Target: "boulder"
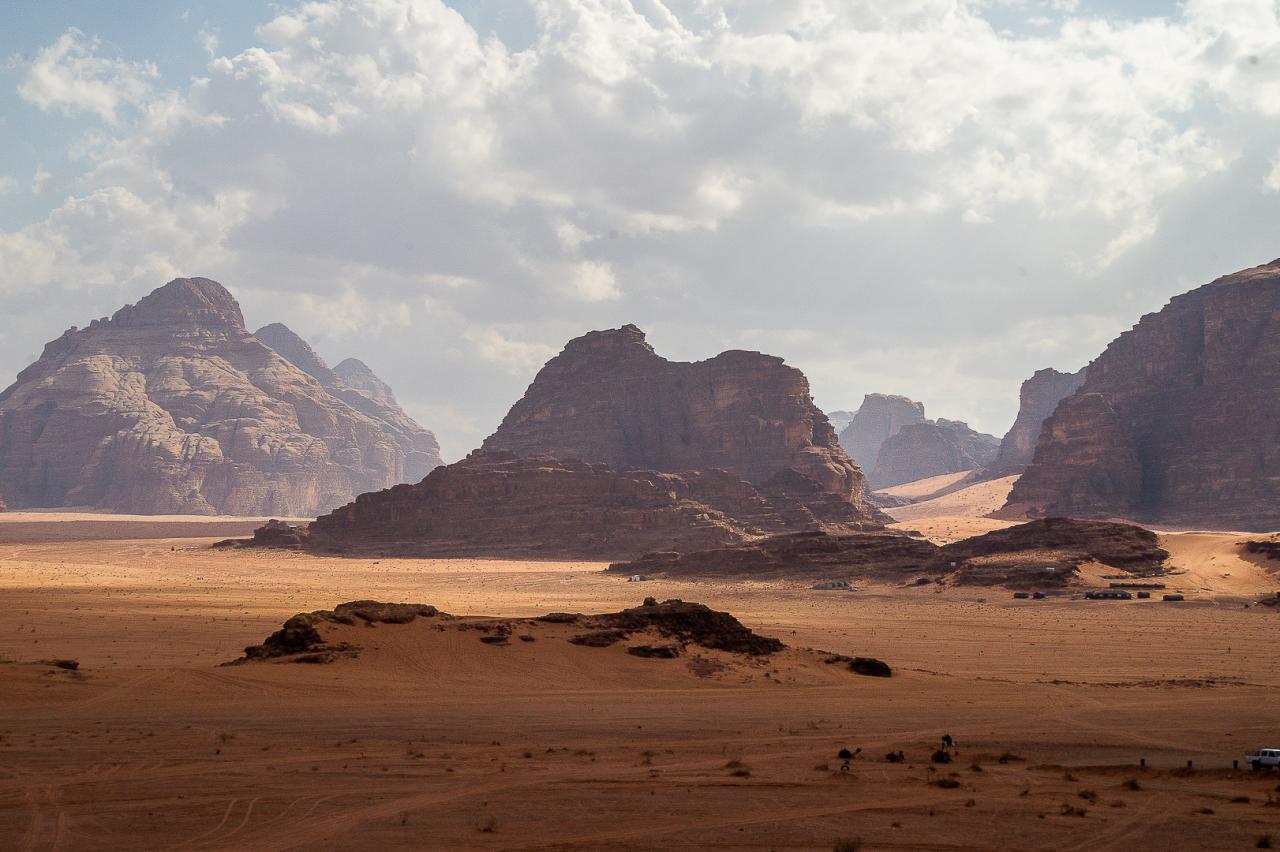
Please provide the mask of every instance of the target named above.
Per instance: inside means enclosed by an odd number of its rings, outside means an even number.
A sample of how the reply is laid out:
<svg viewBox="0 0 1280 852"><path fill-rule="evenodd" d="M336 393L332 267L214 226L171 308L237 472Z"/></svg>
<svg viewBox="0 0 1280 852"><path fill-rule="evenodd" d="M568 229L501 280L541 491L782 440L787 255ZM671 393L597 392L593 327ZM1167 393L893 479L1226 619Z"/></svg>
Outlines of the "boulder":
<svg viewBox="0 0 1280 852"><path fill-rule="evenodd" d="M1229 529L1272 530L1280 527L1280 448L1275 424L1280 421L1280 260L1227 276L1177 297L1118 337L1088 368L1080 390L1062 401L1042 429L1032 462L1014 487L1000 515L1013 518L1053 515L1130 518L1138 521Z"/></svg>
<svg viewBox="0 0 1280 852"><path fill-rule="evenodd" d="M216 281L195 278L174 280L139 301L81 329L72 328L55 341L0 396L0 490L13 508L86 506L116 512L307 516L344 504L359 493L399 483L414 472L413 453L384 421L355 409L248 333L236 300Z"/></svg>

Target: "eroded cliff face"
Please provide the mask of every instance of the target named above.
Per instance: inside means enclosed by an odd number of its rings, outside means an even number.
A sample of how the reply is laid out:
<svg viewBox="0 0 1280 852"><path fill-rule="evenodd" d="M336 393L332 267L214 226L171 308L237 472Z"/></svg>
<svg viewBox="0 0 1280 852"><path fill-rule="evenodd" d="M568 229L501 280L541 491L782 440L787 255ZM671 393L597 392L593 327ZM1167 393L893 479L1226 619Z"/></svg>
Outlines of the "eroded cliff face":
<svg viewBox="0 0 1280 852"><path fill-rule="evenodd" d="M381 423L333 397L319 383L248 334L236 300L216 281L178 278L109 318L69 331L46 346L44 352L0 397L0 489L12 508L82 506L123 512L309 515L346 503L358 493L400 482L407 475L405 451Z"/></svg>
<svg viewBox="0 0 1280 852"><path fill-rule="evenodd" d="M876 465L869 478L872 487L880 489L939 475L983 468L995 459L1000 442L993 436L977 432L963 422L939 418L938 420L904 426L881 444Z"/></svg>
<svg viewBox="0 0 1280 852"><path fill-rule="evenodd" d="M874 393L865 396L862 404L846 426L839 432L839 443L865 472L874 471L881 446L890 437L897 434L902 427L926 422L924 405L902 396Z"/></svg>
<svg viewBox="0 0 1280 852"><path fill-rule="evenodd" d="M837 496L865 519L877 514L863 502L863 474L841 448L826 416L812 403L806 376L779 358L755 352L731 351L695 363L671 362L654 353L641 330L630 324L619 329L591 332L572 341L540 371L522 399L515 404L496 432L482 444L485 452L510 451L520 455L539 454L604 463L620 470L632 467L671 472L723 469L761 489L789 483L792 493L807 489L795 475L815 483L820 494Z"/></svg>
<svg viewBox="0 0 1280 852"><path fill-rule="evenodd" d="M433 434L419 425L399 407L390 389L366 365L355 359L346 359L332 370L306 341L280 322L258 329L254 336L287 360L318 381L329 393L363 414L378 421L404 452L404 482L416 482L442 463L438 442Z"/></svg>
<svg viewBox="0 0 1280 852"><path fill-rule="evenodd" d="M985 472L988 477L997 478L1020 473L1032 462L1042 427L1061 401L1078 390L1085 377L1085 369L1072 373L1064 373L1054 369L1041 369L1021 384L1019 411L1014 423L1001 442L998 456Z"/></svg>
<svg viewBox="0 0 1280 852"><path fill-rule="evenodd" d="M1175 298L1116 339L1088 368L1080 391L1062 401L1044 426L1032 462L1016 484L1001 514L1007 517L1052 515L1115 516L1145 521L1252 530L1280 528L1280 324L1280 261L1227 276Z"/></svg>

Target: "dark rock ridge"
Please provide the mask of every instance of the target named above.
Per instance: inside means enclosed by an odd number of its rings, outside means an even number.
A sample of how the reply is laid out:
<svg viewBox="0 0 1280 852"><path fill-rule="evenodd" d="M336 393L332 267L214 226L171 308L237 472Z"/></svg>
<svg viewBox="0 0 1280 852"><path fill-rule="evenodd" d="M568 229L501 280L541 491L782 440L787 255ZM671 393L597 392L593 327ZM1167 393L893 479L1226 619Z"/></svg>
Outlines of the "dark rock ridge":
<svg viewBox="0 0 1280 852"><path fill-rule="evenodd" d="M1048 517L949 544L941 548L936 561L944 570L956 570L958 583L1019 585L1031 581L1038 585L1060 585L1068 581L1078 565L1092 560L1126 572L1145 575L1161 572L1170 554L1160 547L1156 533L1130 524Z"/></svg>
<svg viewBox="0 0 1280 852"><path fill-rule="evenodd" d="M236 300L216 281L197 278L175 280L107 319L94 320L87 329L72 329L47 345L40 359L22 371L13 385L0 394L0 489L13 508L83 506L122 512L272 515L311 515L349 501L358 493L386 487L419 470L414 454L384 420L360 412L248 333Z"/></svg>
<svg viewBox="0 0 1280 852"><path fill-rule="evenodd" d="M1227 276L1172 299L1160 312L1144 316L1134 328L1119 336L1088 368L1081 389L1061 402L1042 429L1033 460L1015 486L1001 515L1007 517L1054 515L1132 518L1136 520L1232 529L1269 530L1280 528L1280 444L1276 424L1280 422L1280 260Z"/></svg>
<svg viewBox="0 0 1280 852"><path fill-rule="evenodd" d="M872 488L881 489L939 475L983 468L995 461L1001 442L993 436L977 432L964 422L941 419L905 426L883 442L878 453L876 465L869 478Z"/></svg>
<svg viewBox="0 0 1280 852"><path fill-rule="evenodd" d="M1121 571L1144 575L1160 572L1169 554L1159 547L1156 533L1129 524L1053 518L1034 521L940 547L925 540L890 531L850 535L834 535L818 532L783 535L694 552L657 551L630 561L612 564L607 570L614 574L692 578L748 580L860 580L900 581L909 577L951 575L957 584L1062 585L1070 581L1077 565L1093 560Z"/></svg>
<svg viewBox="0 0 1280 852"><path fill-rule="evenodd" d="M1014 423L1001 442L997 457L983 474L988 478L997 478L1021 473L1032 461L1043 424L1053 413L1060 401L1074 393L1084 381L1085 369L1072 373L1064 373L1051 368L1037 371L1021 385L1019 411Z"/></svg>
<svg viewBox="0 0 1280 852"><path fill-rule="evenodd" d="M688 553L665 551L650 553L636 560L612 564L607 570L614 573L690 577L749 579L806 579L849 580L868 577L895 578L918 572L932 563L940 550L935 544L903 534L886 531L860 534L836 535L820 532L784 534L733 546Z"/></svg>
<svg viewBox="0 0 1280 852"><path fill-rule="evenodd" d="M673 599L658 603L649 598L645 604L615 613L589 616L571 615L572 621L565 622L565 614L551 614L548 618L559 623L570 623L593 631L592 635L600 635L613 640L601 642L599 647L627 638L633 633L652 629L665 637L711 649L756 656L773 654L786 648L780 640L755 634L727 612L715 611L702 604Z"/></svg>
<svg viewBox="0 0 1280 852"><path fill-rule="evenodd" d="M281 323L273 323L258 330L254 336L287 360L318 381L329 393L363 414L379 421L405 451L403 482L416 482L442 463L438 442L433 434L420 426L399 407L391 390L363 363L354 359L346 359L336 369L331 369L306 341Z"/></svg>
<svg viewBox="0 0 1280 852"><path fill-rule="evenodd" d="M519 455L544 454L607 464L617 470L636 468L666 472L724 470L759 488L771 488L781 480L791 481L788 491L799 494L798 479L807 479L816 485L815 496L834 495L850 505L862 520L883 518L865 502L863 474L842 449L826 416L813 404L805 375L776 357L755 352L728 351L702 362L671 362L656 354L639 328L629 324L618 329L591 332L572 341L539 371L530 387L483 446L486 452L511 451Z"/></svg>
<svg viewBox="0 0 1280 852"><path fill-rule="evenodd" d="M345 553L529 555L551 557L629 558L658 548L706 549L791 529L857 529L864 524L848 501L820 490L807 477L790 484L781 476L759 489L723 470L671 473L632 469L617 471L605 464L562 460L549 456L477 451L463 461L435 470L418 485L402 485L380 492L361 495L356 501L321 517L312 524L306 546L313 551Z"/></svg>
<svg viewBox="0 0 1280 852"><path fill-rule="evenodd" d="M638 633L651 631L680 644L629 648L636 657L677 658L685 644L747 656L769 656L787 647L778 639L755 634L729 613L713 610L702 604L672 599L660 603L649 597L641 606L603 614L553 613L533 619L515 620L529 626L538 623L564 625L583 631L569 639L570 643L590 647L607 647ZM484 634L479 641L495 645L507 644L513 631L513 620L481 618L463 619L439 611L435 606L363 600L339 605L334 609L295 614L261 644L245 647L244 656L228 665L259 661L322 663L359 655L359 645L329 642L321 631L327 625L409 624L419 619L435 619ZM523 635L528 642L536 637Z"/></svg>
<svg viewBox="0 0 1280 852"><path fill-rule="evenodd" d="M858 410L839 434L839 443L865 472L874 470L882 443L905 426L927 422L923 404L898 395L874 393L867 394Z"/></svg>
<svg viewBox="0 0 1280 852"><path fill-rule="evenodd" d="M418 618L433 618L443 615L436 607L421 604L385 603L367 600L339 604L334 610L323 610L297 614L286 621L281 629L268 636L261 645L245 647L243 660L260 660L301 655L313 655L302 662L331 662L340 654L349 654L359 649L347 644L327 644L317 628L326 623L353 625L358 623L373 624L379 623L402 624L410 623Z"/></svg>

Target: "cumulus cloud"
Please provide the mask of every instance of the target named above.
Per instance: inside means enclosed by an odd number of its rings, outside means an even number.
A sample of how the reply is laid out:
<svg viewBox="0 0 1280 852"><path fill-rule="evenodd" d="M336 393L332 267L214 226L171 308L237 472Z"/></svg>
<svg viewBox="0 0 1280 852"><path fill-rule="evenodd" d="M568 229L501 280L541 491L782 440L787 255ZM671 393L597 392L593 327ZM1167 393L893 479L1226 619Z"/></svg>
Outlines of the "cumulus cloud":
<svg viewBox="0 0 1280 852"><path fill-rule="evenodd" d="M981 427L1001 432L1013 417L1019 380L1043 365L1075 370L1112 336L1172 294L1228 270L1277 255L1268 223L1279 213L1280 24L1271 0L1190 0L1175 14L1138 20L1093 15L1073 0L909 0L783 4L753 0L528 0L529 34L505 41L438 0L319 0L285 8L258 28L254 45L223 56L207 25L189 48L212 54L201 76L163 88L145 58L107 57L93 37L71 29L24 66L20 94L40 109L95 115L104 124L73 144L87 168L64 181L75 189L49 216L0 235L0 295L79 291L133 299L175 274L208 274L233 287L259 322L281 319L346 354L374 360L413 410L442 412L454 447L478 443L537 368L571 335L634 320L671 357L702 358L730 345L769 349L810 371L818 400L832 408L854 406L867 390L923 396L935 415L973 417ZM995 11L1015 9L1041 21L1016 34L992 22ZM57 332L49 328L0 350L9 359Z"/></svg>
<svg viewBox="0 0 1280 852"><path fill-rule="evenodd" d="M145 100L151 89L150 79L157 74L156 66L148 62L135 62L98 56L99 43L73 27L42 51L27 65L24 77L18 88L19 96L45 110L60 110L68 113L82 111L95 114L107 123L116 124L122 107L137 104Z"/></svg>

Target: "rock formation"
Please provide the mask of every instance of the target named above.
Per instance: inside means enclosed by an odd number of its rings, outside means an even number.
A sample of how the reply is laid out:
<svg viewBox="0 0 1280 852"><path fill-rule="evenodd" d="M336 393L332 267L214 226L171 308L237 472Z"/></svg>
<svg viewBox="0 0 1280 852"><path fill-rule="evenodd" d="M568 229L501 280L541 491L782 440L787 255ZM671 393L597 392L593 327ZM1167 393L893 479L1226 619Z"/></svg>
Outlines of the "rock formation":
<svg viewBox="0 0 1280 852"><path fill-rule="evenodd" d="M1280 529L1280 446L1276 425L1280 420L1280 261L1229 275L1177 297L1116 339L1088 368L1081 389L1061 402L1043 428L1033 460L1015 486L1001 515L1007 517L1054 515L1131 518L1142 521L1249 530Z"/></svg>
<svg viewBox="0 0 1280 852"><path fill-rule="evenodd" d="M356 494L400 482L411 472L412 454L383 420L358 412L249 334L233 296L213 280L178 278L108 319L94 320L87 329L72 329L47 345L40 359L22 371L13 385L0 394L0 489L12 507L84 506L121 512L309 515L349 501Z"/></svg>
<svg viewBox="0 0 1280 852"><path fill-rule="evenodd" d="M857 412L839 435L839 443L866 473L875 468L880 448L886 439L896 434L904 426L926 422L924 406L903 396L874 393L867 394Z"/></svg>
<svg viewBox="0 0 1280 852"><path fill-rule="evenodd" d="M618 471L604 464L561 460L550 456L478 451L461 462L435 470L419 484L398 486L381 492L361 495L356 501L315 520L304 546L318 552L400 554L465 554L600 558L629 558L657 549L707 549L793 529L858 529L865 524L847 501L822 491L797 498L793 487L756 487L722 470L671 473L633 469Z"/></svg>
<svg viewBox="0 0 1280 852"><path fill-rule="evenodd" d="M839 535L816 531L781 535L710 550L686 553L670 551L650 553L636 560L612 564L608 570L613 573L649 575L659 574L671 578L695 577L746 580L800 579L805 580L852 580L865 578L896 579L922 570L936 558L939 548L928 541L889 531Z"/></svg>
<svg viewBox="0 0 1280 852"><path fill-rule="evenodd" d="M939 475L982 468L993 462L1001 442L993 436L977 432L963 422L941 419L903 426L898 432L885 440L879 450L876 465L869 477L871 487L880 489Z"/></svg>
<svg viewBox="0 0 1280 852"><path fill-rule="evenodd" d="M573 340L538 373L530 387L483 446L484 451L511 451L521 456L536 453L603 463L619 470L634 467L667 472L725 470L761 489L786 486L798 494L816 485L816 495L837 495L865 519L880 516L865 503L863 474L841 448L825 415L813 405L805 375L776 357L755 352L728 351L702 362L671 362L656 354L639 328L629 324L619 329L592 332Z"/></svg>
<svg viewBox="0 0 1280 852"><path fill-rule="evenodd" d="M1085 369L1070 374L1051 369L1041 369L1021 384L1019 411L1014 423L1001 442L997 457L984 473L987 478L996 478L1021 473L1032 460L1044 422L1051 416L1061 400L1074 393L1084 381Z"/></svg>
<svg viewBox="0 0 1280 852"><path fill-rule="evenodd" d="M1047 518L997 530L943 546L938 554L939 561L958 564L980 557L1014 554L1023 554L1030 565L1040 568L1053 561L1044 555L1051 551L1059 562L1079 563L1093 561L1121 570L1138 573L1149 573L1160 569L1169 556L1168 552L1160 547L1156 533L1131 524L1063 518Z"/></svg>
<svg viewBox="0 0 1280 852"><path fill-rule="evenodd" d="M287 360L315 379L331 394L360 412L379 421L405 452L404 475L401 481L416 482L442 463L438 443L434 435L417 424L398 405L390 389L366 365L355 359L347 359L332 370L307 342L281 323L273 323L258 330L254 336Z"/></svg>
<svg viewBox="0 0 1280 852"><path fill-rule="evenodd" d="M702 604L674 599L659 602L650 597L641 605L616 612L588 615L577 613L552 613L538 617L512 619L452 616L431 605L358 601L338 605L335 609L296 614L258 645L246 647L243 657L224 665L241 665L252 662L327 663L359 656L360 645L344 641L334 642L326 635L337 629L359 625L370 627L380 624L409 625L421 619L433 621L434 634L448 630L477 633L481 643L506 646L517 628L523 641L548 640L567 640L568 644L599 649L638 637L669 640L669 644L628 647L631 656L664 659L678 658L688 646L748 657L766 657L787 649L780 640L754 633L728 612L716 611ZM808 652L828 663L852 659L820 652Z"/></svg>

